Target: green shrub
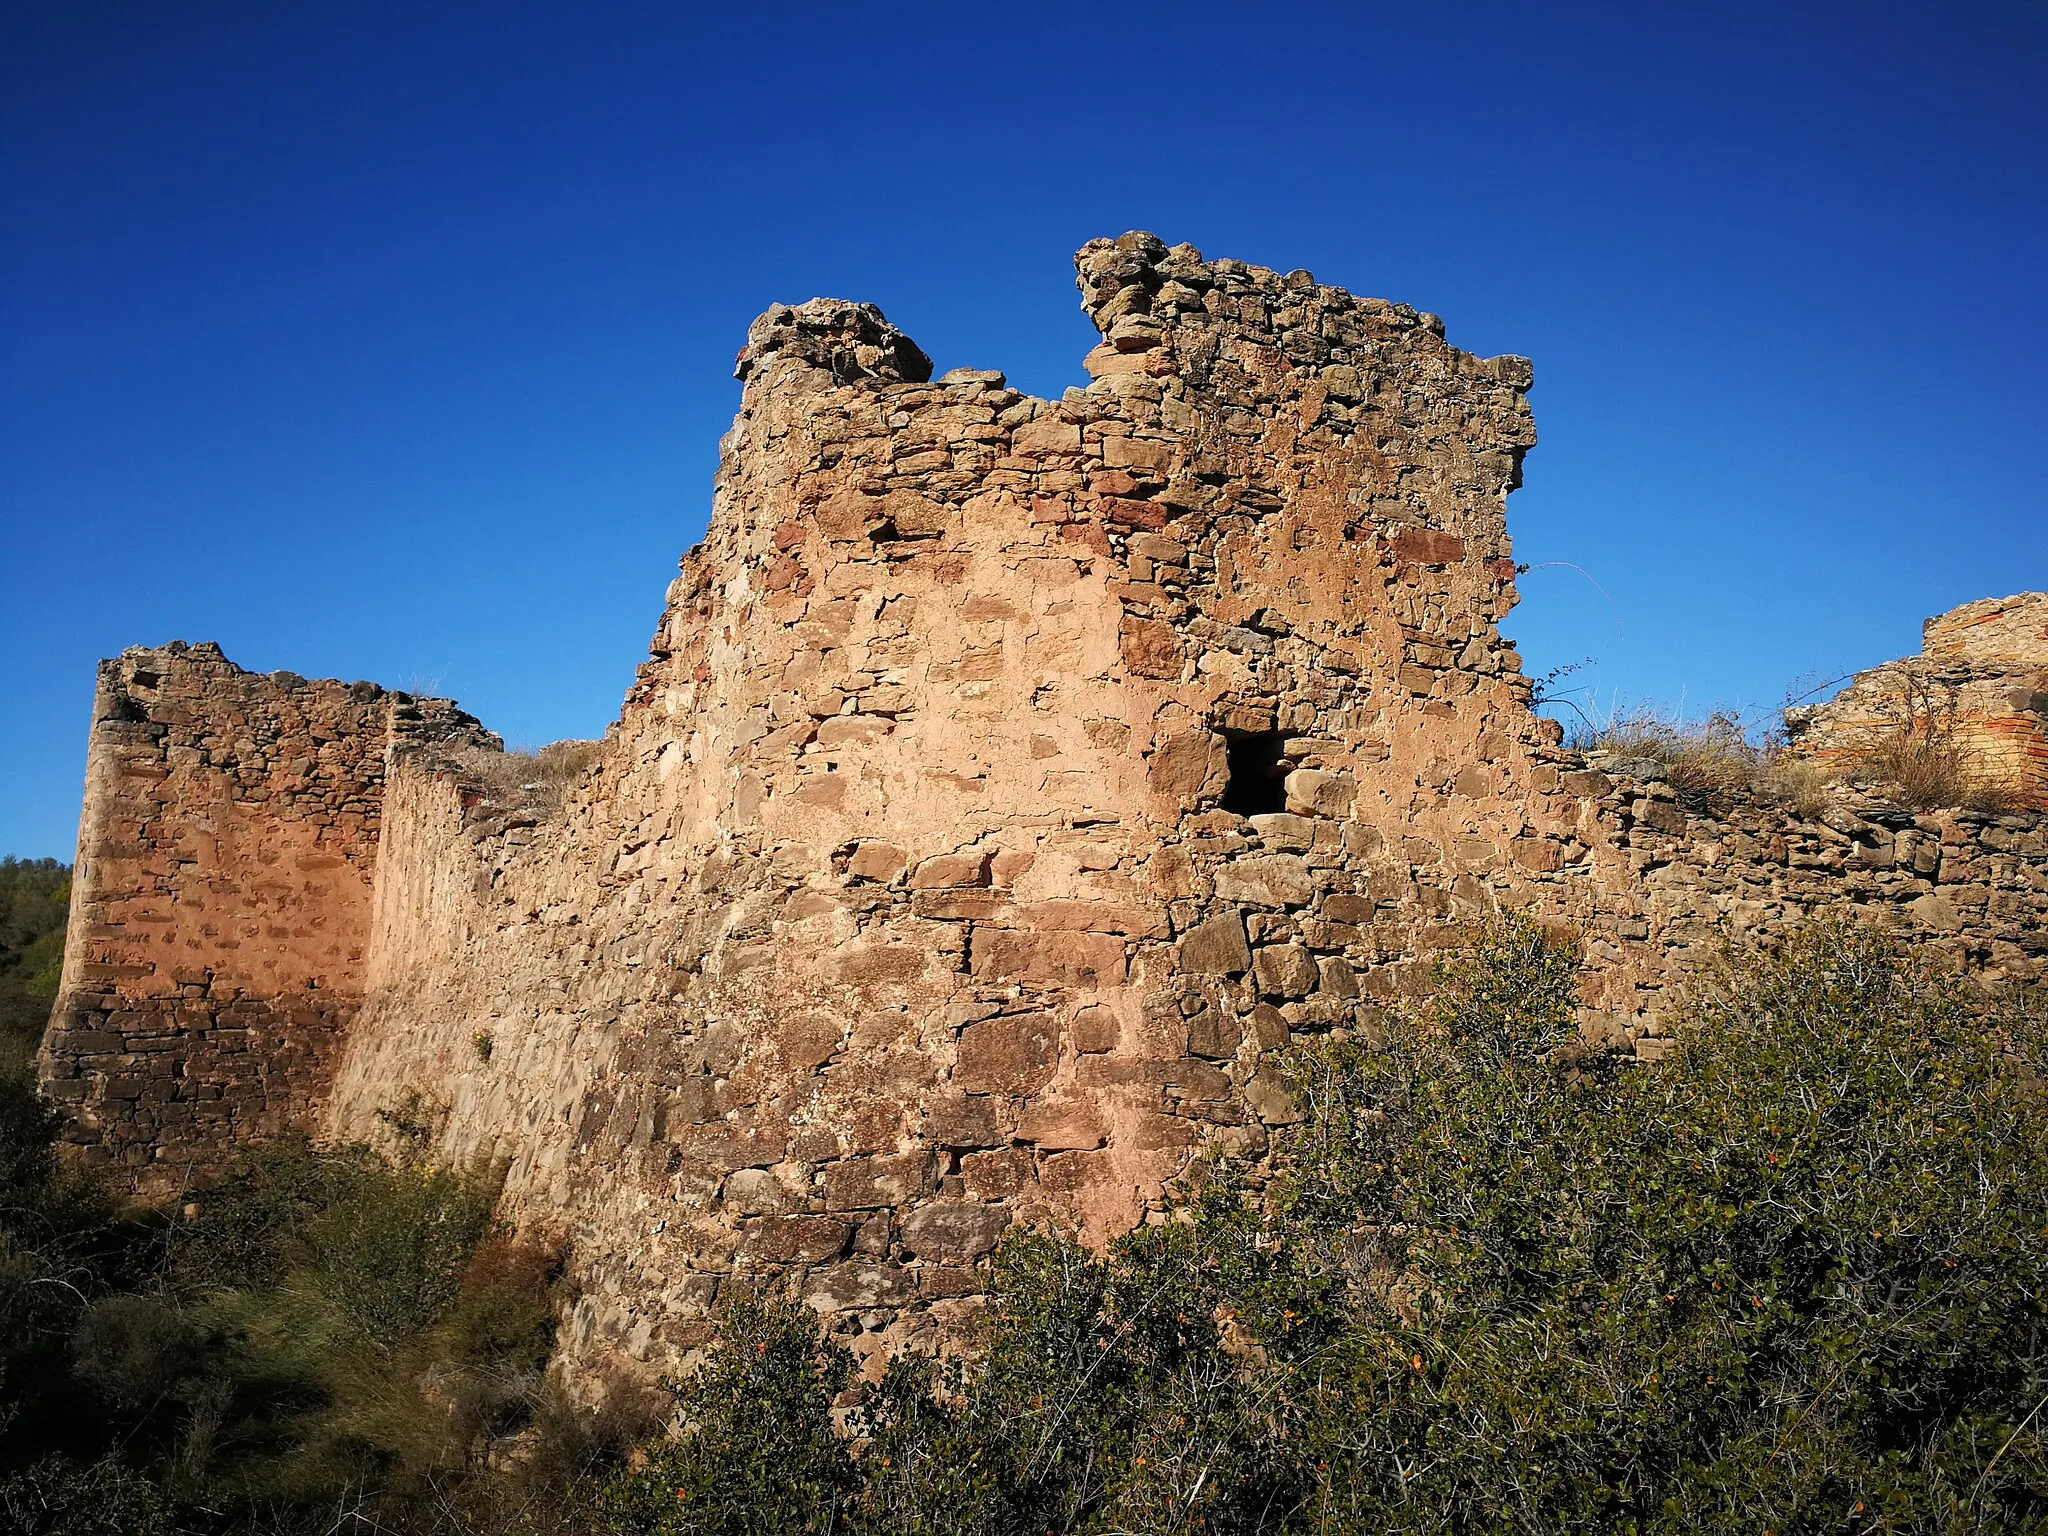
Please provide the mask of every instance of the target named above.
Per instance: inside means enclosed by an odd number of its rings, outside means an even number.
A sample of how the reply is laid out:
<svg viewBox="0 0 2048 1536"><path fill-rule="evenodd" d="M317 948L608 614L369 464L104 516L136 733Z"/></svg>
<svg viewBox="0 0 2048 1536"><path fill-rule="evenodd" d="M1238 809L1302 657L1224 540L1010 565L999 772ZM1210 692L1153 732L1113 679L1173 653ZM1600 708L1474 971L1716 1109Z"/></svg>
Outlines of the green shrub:
<svg viewBox="0 0 2048 1536"><path fill-rule="evenodd" d="M328 1530L351 1509L367 1529L558 1532L562 1487L603 1459L602 1431L555 1411L542 1372L551 1346L560 1256L490 1231L490 1193L455 1174L389 1166L362 1148L322 1151L299 1138L245 1151L216 1182L187 1196L180 1222L117 1222L95 1191L57 1173L49 1153L58 1124L20 1083L0 1094L0 1175L11 1182L0 1230L0 1476L13 1469L12 1497L50 1499L125 1467L130 1478L146 1472L181 1526L248 1533ZM516 1438L540 1472L499 1477L485 1471L486 1456ZM54 1448L71 1459L43 1463Z"/></svg>
<svg viewBox="0 0 2048 1536"><path fill-rule="evenodd" d="M303 1135L289 1134L273 1142L239 1151L215 1180L186 1196L186 1218L174 1231L170 1260L180 1280L198 1292L217 1289L263 1290L279 1285L290 1271L311 1261L305 1231L328 1201L329 1162Z"/></svg>
<svg viewBox="0 0 2048 1536"><path fill-rule="evenodd" d="M32 1062L58 990L70 891L70 869L55 860L0 859L0 1070Z"/></svg>
<svg viewBox="0 0 2048 1536"><path fill-rule="evenodd" d="M323 1292L370 1335L387 1342L426 1329L454 1303L468 1259L490 1227L491 1196L472 1182L446 1169L390 1169L359 1149L348 1156L328 1159L326 1201L302 1230L310 1252L310 1275Z"/></svg>
<svg viewBox="0 0 2048 1536"><path fill-rule="evenodd" d="M25 1070L0 1066L0 1219L18 1226L30 1212L42 1213L56 1180L55 1142L64 1120L60 1113L38 1096L32 1076Z"/></svg>
<svg viewBox="0 0 2048 1536"><path fill-rule="evenodd" d="M203 1372L206 1341L176 1304L163 1296L117 1293L103 1297L84 1310L72 1333L70 1345L74 1370L118 1413L142 1416L158 1405L181 1397L184 1386Z"/></svg>
<svg viewBox="0 0 2048 1536"><path fill-rule="evenodd" d="M833 1430L832 1402L854 1375L850 1353L821 1339L815 1315L796 1302L746 1296L727 1304L720 1315L720 1336L696 1372L673 1387L680 1432L647 1445L641 1465L612 1479L598 1495L599 1530L621 1536L764 1536L827 1530L853 1484L849 1451Z"/></svg>
<svg viewBox="0 0 2048 1536"><path fill-rule="evenodd" d="M2002 1053L2017 1043L1963 985L1928 973L1869 932L1823 924L1765 959L1729 963L1666 1062L1653 1071L1585 1058L1570 1030L1570 966L1532 928L1511 925L1489 938L1433 1011L1392 1025L1384 1041L1319 1047L1299 1083L1311 1113L1290 1195L1315 1232L1349 1236L1361 1310L1340 1389L1352 1407L1303 1425L1333 1475L1319 1498L1337 1529L1822 1529L2027 1529L2048 1514L2048 1469L2036 1406L2047 1396L2048 1150L2037 1096Z"/></svg>
<svg viewBox="0 0 2048 1536"><path fill-rule="evenodd" d="M441 1316L457 1298L464 1269L491 1226L491 1194L457 1172L420 1167L394 1168L363 1146L322 1153L301 1137L293 1136L239 1154L222 1177L192 1198L198 1212L177 1235L175 1263L180 1277L195 1286L254 1291L280 1286L289 1276L318 1290L355 1324L385 1342L421 1331Z"/></svg>
<svg viewBox="0 0 2048 1536"><path fill-rule="evenodd" d="M1654 1068L1588 1048L1577 1033L1579 967L1570 947L1510 919L1444 964L1434 999L1295 1046L1278 1063L1304 1116L1257 1169L1218 1162L1188 1177L1172 1211L1096 1253L1051 1233L1013 1233L987 1270L987 1303L954 1357L901 1356L857 1391L851 1358L798 1303L757 1295L727 1302L699 1368L670 1386L673 1426L617 1465L620 1440L645 1412L574 1408L547 1384L561 1258L491 1230L487 1192L460 1178L289 1141L245 1155L172 1230L115 1223L101 1198L57 1175L47 1153L56 1126L19 1085L0 1101L0 1367L0 1511L31 1531L119 1511L242 1533L381 1528L392 1532L1020 1536L1027 1532L1594 1533L2023 1532L2048 1526L2048 1157L2040 996L1991 1001L1865 930L1822 923L1766 955L1733 955L1695 987L1671 1054ZM45 1458L51 1424L68 1426L70 1462Z"/></svg>
<svg viewBox="0 0 2048 1536"><path fill-rule="evenodd" d="M185 1299L188 1321L206 1336L204 1391L186 1393L197 1405L181 1457L181 1492L242 1508L305 1509L347 1491L373 1509L390 1500L418 1502L424 1484L467 1477L480 1443L524 1424L553 1321L552 1258L527 1261L506 1239L490 1237L490 1193L445 1170L390 1166L361 1146L324 1152L297 1138L244 1153L220 1180L194 1195L172 1248L171 1283Z"/></svg>
<svg viewBox="0 0 2048 1536"><path fill-rule="evenodd" d="M889 1359L881 1380L869 1391L852 1425L867 1437L856 1470L861 1485L846 1522L855 1532L896 1532L906 1536L952 1536L1003 1529L1004 1462L991 1453L1000 1449L978 1418L963 1411L963 1390L968 1379L958 1358L944 1366L924 1354L904 1353Z"/></svg>
<svg viewBox="0 0 2048 1536"><path fill-rule="evenodd" d="M444 1327L449 1357L466 1365L513 1373L537 1373L544 1368L553 1345L562 1262L562 1253L531 1242L520 1242L503 1233L488 1237L476 1247L458 1281L456 1293Z"/></svg>

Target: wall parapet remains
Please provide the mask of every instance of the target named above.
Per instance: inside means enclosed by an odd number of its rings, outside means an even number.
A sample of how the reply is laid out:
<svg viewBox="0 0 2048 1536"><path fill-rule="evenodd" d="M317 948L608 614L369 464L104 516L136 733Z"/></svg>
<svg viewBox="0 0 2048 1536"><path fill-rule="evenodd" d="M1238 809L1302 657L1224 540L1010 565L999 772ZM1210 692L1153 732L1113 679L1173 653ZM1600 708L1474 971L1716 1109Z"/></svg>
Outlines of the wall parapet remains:
<svg viewBox="0 0 2048 1536"><path fill-rule="evenodd" d="M1903 758L1908 773L1916 760L1957 781L1980 798L2048 811L2048 593L2023 593L1969 603L1924 621L1922 653L1856 674L1830 702L1787 711L1794 749L1842 773L1881 776Z"/></svg>

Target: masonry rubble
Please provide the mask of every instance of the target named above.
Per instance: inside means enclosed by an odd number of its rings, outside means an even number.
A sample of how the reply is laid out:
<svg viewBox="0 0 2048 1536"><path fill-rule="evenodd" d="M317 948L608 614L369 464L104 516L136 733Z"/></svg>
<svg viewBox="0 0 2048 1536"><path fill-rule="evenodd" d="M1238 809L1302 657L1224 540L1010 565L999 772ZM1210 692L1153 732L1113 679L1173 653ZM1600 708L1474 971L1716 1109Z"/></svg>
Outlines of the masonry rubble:
<svg viewBox="0 0 2048 1536"><path fill-rule="evenodd" d="M1922 653L1856 674L1831 701L1788 710L1787 721L1794 749L1840 772L1851 773L1902 731L1952 751L1964 771L2008 791L2027 808L2048 811L2048 593L2031 592L1970 603L1924 621Z"/></svg>
<svg viewBox="0 0 2048 1536"><path fill-rule="evenodd" d="M1665 782L1607 775L1563 747L1497 626L1517 598L1504 504L1533 440L1527 360L1458 352L1434 315L1132 233L1078 253L1082 302L1100 332L1085 388L1037 400L986 369L943 373L871 306L824 300L772 309L750 330L706 540L687 554L620 717L579 776L550 795L504 795L475 764L498 743L450 703L237 670L210 647L133 650L102 667L63 991L42 1066L47 1090L76 1110L80 1151L162 1188L233 1143L299 1121L334 1139L382 1135L379 1111L408 1102L435 1158L497 1169L509 1218L569 1244L581 1293L565 1338L572 1360L669 1363L701 1337L706 1307L731 1288L792 1283L864 1357L957 1326L976 1302L979 1262L1014 1223L1053 1223L1097 1241L1164 1214L1167 1186L1204 1147L1255 1155L1295 1110L1264 1064L1292 1036L1348 1023L1426 987L1433 957L1491 913L1518 908L1584 936L1586 1034L1653 1057L1671 1028L1676 992L1730 931L1768 935L1843 904L1886 920L1989 981L2039 978L2048 946L2048 817L1904 812L1846 789L1816 818L1745 796L1689 797Z"/></svg>

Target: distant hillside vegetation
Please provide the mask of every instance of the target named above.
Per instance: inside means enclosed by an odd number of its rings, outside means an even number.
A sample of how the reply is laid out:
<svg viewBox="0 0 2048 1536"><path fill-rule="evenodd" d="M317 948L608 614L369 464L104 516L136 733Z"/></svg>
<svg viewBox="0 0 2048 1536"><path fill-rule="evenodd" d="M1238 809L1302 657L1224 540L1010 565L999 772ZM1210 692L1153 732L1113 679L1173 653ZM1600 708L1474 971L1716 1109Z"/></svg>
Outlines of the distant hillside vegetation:
<svg viewBox="0 0 2048 1536"><path fill-rule="evenodd" d="M0 860L0 1069L32 1060L58 990L71 884L71 868L53 859L25 860L8 857Z"/></svg>

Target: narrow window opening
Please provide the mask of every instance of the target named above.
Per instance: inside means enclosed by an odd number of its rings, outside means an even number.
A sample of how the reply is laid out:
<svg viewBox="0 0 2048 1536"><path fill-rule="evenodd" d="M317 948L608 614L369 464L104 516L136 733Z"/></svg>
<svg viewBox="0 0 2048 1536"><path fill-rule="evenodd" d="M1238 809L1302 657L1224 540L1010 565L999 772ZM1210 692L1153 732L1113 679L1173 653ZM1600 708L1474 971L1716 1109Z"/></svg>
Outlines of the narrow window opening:
<svg viewBox="0 0 2048 1536"><path fill-rule="evenodd" d="M1276 731L1224 731L1229 779L1221 803L1223 809L1244 817L1285 811L1285 735Z"/></svg>

